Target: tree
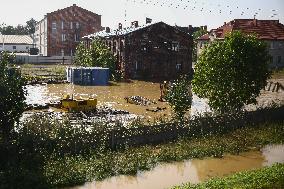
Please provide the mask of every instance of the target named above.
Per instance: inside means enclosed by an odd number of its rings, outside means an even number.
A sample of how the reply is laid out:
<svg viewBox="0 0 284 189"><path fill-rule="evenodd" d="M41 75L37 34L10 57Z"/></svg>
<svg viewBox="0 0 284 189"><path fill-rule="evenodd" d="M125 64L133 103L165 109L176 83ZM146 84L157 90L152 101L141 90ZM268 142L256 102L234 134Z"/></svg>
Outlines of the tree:
<svg viewBox="0 0 284 189"><path fill-rule="evenodd" d="M29 35L30 33L30 35L35 33L35 29L36 23L37 23L35 19L32 18L26 22L26 27L25 27L28 33Z"/></svg>
<svg viewBox="0 0 284 189"><path fill-rule="evenodd" d="M215 41L205 48L200 57L195 67L195 73L193 81L193 92L202 98L207 98L209 101L209 106L214 110L220 113L240 111L245 104L256 103L256 97L260 94L260 90L264 88L267 80L270 76L270 73L268 69L268 61L270 57L267 50L266 43L258 40L256 36L250 35L245 35L238 31L230 33L223 41Z"/></svg>
<svg viewBox="0 0 284 189"><path fill-rule="evenodd" d="M24 82L18 70L14 68L8 68L9 63L10 64L9 60L11 59L11 55L3 51L0 57L0 133L4 140L8 140L15 123L18 122L24 110L25 104L24 102L25 98L24 89L23 91Z"/></svg>
<svg viewBox="0 0 284 189"><path fill-rule="evenodd" d="M203 35L207 33L207 31L202 29L199 29L199 30L193 33L193 40L194 42L192 54L192 58L193 60L191 61L196 62L197 60L197 39Z"/></svg>
<svg viewBox="0 0 284 189"><path fill-rule="evenodd" d="M35 33L35 28L36 22L32 17L30 20L26 22L26 25L23 25L19 24L15 27L14 27L10 25L7 26L6 24L2 23L0 28L0 32L4 35L30 35Z"/></svg>
<svg viewBox="0 0 284 189"><path fill-rule="evenodd" d="M175 81L174 82L174 83L169 86L169 89L167 93L165 98L173 109L175 114L176 119L179 121L183 120L184 114L185 114L187 110L189 110L191 106L192 100L191 86L190 81L187 76L181 76L180 78Z"/></svg>
<svg viewBox="0 0 284 189"><path fill-rule="evenodd" d="M115 62L115 58L112 54L109 49L102 41L98 39L94 39L91 43L89 48L86 48L84 44L80 43L76 49L75 64L81 66L95 66L100 67L109 68L111 74L112 76L115 72L116 67Z"/></svg>

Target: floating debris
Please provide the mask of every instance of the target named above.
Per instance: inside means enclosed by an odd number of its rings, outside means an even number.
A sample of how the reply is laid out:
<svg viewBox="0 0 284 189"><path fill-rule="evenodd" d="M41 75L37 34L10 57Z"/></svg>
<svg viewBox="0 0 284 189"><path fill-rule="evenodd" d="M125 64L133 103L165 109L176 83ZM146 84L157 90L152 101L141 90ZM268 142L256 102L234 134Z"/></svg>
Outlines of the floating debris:
<svg viewBox="0 0 284 189"><path fill-rule="evenodd" d="M157 103L147 98L140 96L128 96L130 97L125 97L125 99L127 102L128 103L137 105L141 105L145 106L153 104L155 104Z"/></svg>

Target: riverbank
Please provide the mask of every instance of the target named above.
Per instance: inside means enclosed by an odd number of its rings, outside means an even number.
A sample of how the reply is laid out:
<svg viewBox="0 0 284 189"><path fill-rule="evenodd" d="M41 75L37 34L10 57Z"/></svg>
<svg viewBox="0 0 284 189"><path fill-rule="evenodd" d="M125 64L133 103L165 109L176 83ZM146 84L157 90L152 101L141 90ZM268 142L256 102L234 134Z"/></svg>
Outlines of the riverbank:
<svg viewBox="0 0 284 189"><path fill-rule="evenodd" d="M236 188L241 189L254 188L284 188L284 164L276 164L271 167L266 167L261 169L250 171L241 172L230 176L225 178L218 178L212 179L204 183L196 185L191 185L190 183L180 186L173 187L172 189L196 189L219 188Z"/></svg>
<svg viewBox="0 0 284 189"><path fill-rule="evenodd" d="M134 175L143 170L149 170L156 166L160 162L164 162L181 161L194 158L217 157L223 157L225 153L236 154L251 150L258 150L264 146L270 144L279 144L284 143L284 123L277 124L264 124L254 128L246 128L234 131L224 135L218 135L200 137L192 140L184 138L172 143L158 145L156 146L147 146L136 148L130 148L112 153L111 151L102 153L93 152L89 155L85 156L80 155L75 157L67 156L60 158L54 157L48 160L44 168L44 174L48 182L55 187L63 187L81 184L95 180L100 180L117 175Z"/></svg>

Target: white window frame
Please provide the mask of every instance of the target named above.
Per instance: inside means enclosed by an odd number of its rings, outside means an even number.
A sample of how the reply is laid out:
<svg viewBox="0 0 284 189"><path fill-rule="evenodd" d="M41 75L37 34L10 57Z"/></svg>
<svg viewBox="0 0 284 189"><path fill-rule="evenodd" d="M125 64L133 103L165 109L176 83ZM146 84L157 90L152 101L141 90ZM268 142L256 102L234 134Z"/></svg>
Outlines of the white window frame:
<svg viewBox="0 0 284 189"><path fill-rule="evenodd" d="M65 42L66 40L66 34L62 34L62 42Z"/></svg>
<svg viewBox="0 0 284 189"><path fill-rule="evenodd" d="M79 42L80 41L80 37L79 34L74 34L74 40L75 42Z"/></svg>

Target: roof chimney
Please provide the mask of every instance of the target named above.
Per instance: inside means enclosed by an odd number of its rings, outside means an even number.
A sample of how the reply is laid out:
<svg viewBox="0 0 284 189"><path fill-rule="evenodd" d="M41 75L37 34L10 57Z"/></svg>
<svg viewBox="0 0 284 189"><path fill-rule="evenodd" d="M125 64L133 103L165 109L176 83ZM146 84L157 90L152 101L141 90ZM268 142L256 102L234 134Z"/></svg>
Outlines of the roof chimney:
<svg viewBox="0 0 284 189"><path fill-rule="evenodd" d="M136 29L138 26L138 21L133 21L132 23L131 21L131 26L134 26Z"/></svg>
<svg viewBox="0 0 284 189"><path fill-rule="evenodd" d="M147 18L146 16L146 24L148 24L152 23L152 19L151 18Z"/></svg>
<svg viewBox="0 0 284 189"><path fill-rule="evenodd" d="M224 26L228 23L224 22Z"/></svg>
<svg viewBox="0 0 284 189"><path fill-rule="evenodd" d="M76 6L76 4L73 4L73 6Z"/></svg>
<svg viewBox="0 0 284 189"><path fill-rule="evenodd" d="M122 30L122 23L119 23L118 25L118 29L121 30Z"/></svg>
<svg viewBox="0 0 284 189"><path fill-rule="evenodd" d="M110 33L110 28L108 27L106 27L105 30L106 33Z"/></svg>
<svg viewBox="0 0 284 189"><path fill-rule="evenodd" d="M207 25L205 25L204 27L203 25L203 30L206 31L207 31Z"/></svg>

